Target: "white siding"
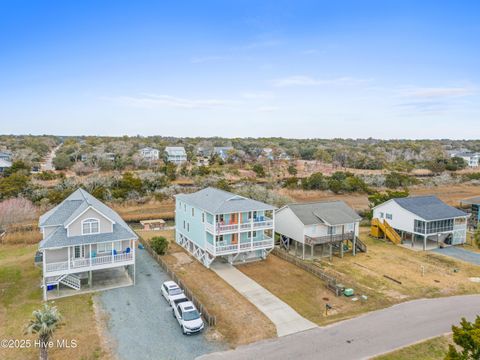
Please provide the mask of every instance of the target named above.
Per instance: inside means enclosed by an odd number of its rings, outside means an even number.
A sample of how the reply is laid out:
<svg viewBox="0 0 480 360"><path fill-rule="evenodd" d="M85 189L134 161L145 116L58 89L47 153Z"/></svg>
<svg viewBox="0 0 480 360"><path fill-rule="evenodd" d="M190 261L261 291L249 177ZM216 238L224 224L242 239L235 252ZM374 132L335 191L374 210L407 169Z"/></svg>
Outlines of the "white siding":
<svg viewBox="0 0 480 360"><path fill-rule="evenodd" d="M283 208L275 213L275 232L286 236L299 242L304 243L304 225L289 208Z"/></svg>
<svg viewBox="0 0 480 360"><path fill-rule="evenodd" d="M373 217L382 220L386 220L393 228L413 233L414 229L414 219L422 220L419 217L405 209L392 200L390 200L376 207L373 211ZM392 215L392 219L386 219L386 215L387 213ZM381 217L381 213L383 213L383 217Z"/></svg>

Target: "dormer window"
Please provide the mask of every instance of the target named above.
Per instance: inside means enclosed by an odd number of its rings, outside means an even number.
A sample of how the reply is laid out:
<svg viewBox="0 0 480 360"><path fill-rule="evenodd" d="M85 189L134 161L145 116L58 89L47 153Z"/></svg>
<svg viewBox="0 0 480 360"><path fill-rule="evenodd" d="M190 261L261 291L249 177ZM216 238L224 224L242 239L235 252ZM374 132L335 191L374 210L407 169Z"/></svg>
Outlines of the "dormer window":
<svg viewBox="0 0 480 360"><path fill-rule="evenodd" d="M82 235L95 234L99 233L99 220L97 219L86 219L82 221Z"/></svg>

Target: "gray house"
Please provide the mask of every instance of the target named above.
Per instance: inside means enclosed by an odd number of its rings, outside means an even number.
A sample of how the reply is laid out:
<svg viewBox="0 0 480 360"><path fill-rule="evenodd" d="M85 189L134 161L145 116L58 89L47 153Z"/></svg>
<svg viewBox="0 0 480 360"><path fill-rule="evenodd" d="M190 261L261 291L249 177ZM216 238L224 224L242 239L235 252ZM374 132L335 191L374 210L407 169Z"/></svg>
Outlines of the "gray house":
<svg viewBox="0 0 480 360"><path fill-rule="evenodd" d="M57 206L40 217L39 226L43 235L43 239L39 245L42 260L43 278L42 284L44 300L54 297L59 297L71 295L84 291L101 290L134 284L135 278L135 245L138 237L121 218L117 213L82 189L78 189Z"/></svg>
<svg viewBox="0 0 480 360"><path fill-rule="evenodd" d="M291 204L285 206L276 211L275 233L279 234L283 245L289 250L293 245L295 254L305 258L308 254L312 257L319 256L327 256L331 257L333 252L338 252L342 257L347 248L352 251L353 255L358 251L366 251L366 246L358 239L359 231L359 225L361 218L355 211L342 201L330 201L326 202L318 202ZM349 242L353 246L346 246ZM298 254L298 247L301 252Z"/></svg>

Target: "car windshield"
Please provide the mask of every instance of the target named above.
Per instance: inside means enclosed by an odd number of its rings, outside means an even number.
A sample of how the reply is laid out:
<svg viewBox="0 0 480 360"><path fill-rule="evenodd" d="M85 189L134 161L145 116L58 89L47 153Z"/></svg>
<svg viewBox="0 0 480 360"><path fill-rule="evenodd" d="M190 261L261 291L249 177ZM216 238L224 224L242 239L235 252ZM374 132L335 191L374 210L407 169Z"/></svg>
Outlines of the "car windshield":
<svg viewBox="0 0 480 360"><path fill-rule="evenodd" d="M197 310L193 310L193 311L184 312L183 316L183 320L188 321L195 320L201 317Z"/></svg>
<svg viewBox="0 0 480 360"><path fill-rule="evenodd" d="M170 289L169 291L169 295L178 295L183 293L182 289L178 288L173 288L175 289Z"/></svg>

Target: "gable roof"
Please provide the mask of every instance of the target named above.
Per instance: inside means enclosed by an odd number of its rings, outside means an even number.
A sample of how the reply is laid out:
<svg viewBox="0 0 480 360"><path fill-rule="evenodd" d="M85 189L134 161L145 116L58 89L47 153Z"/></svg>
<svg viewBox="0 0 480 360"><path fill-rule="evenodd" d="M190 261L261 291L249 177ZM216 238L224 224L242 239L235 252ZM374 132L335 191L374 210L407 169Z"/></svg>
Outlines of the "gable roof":
<svg viewBox="0 0 480 360"><path fill-rule="evenodd" d="M188 204L206 211L213 214L218 214L245 211L268 210L275 210L274 206L258 201L244 197L222 190L210 187L191 194L180 194L176 195L176 198Z"/></svg>
<svg viewBox="0 0 480 360"><path fill-rule="evenodd" d="M89 208L92 208L113 222L114 233L101 233L94 236L97 238L104 238L111 242L117 235L124 239L127 233L130 238L136 239L137 236L117 213L87 192L80 187L61 203L41 216L38 223L40 227L57 227L60 228L51 233L48 237L41 241L40 248L51 247L64 246L75 243L75 237L70 237L67 239L65 228L74 220ZM89 235L88 242L92 243L101 241L92 241L94 235ZM77 238L83 238L86 236L80 236ZM87 241L79 239L77 241Z"/></svg>
<svg viewBox="0 0 480 360"><path fill-rule="evenodd" d="M468 214L460 210L445 203L435 196L417 196L413 197L397 198L391 199L403 208L419 216L423 219L428 221L467 216Z"/></svg>
<svg viewBox="0 0 480 360"><path fill-rule="evenodd" d="M328 225L339 225L352 223L361 220L361 217L350 207L344 201L327 201L323 202L299 203L287 205L302 223L306 225L320 224L324 223Z"/></svg>
<svg viewBox="0 0 480 360"><path fill-rule="evenodd" d="M185 151L184 147L165 147L165 153L166 151L168 155L186 155L186 151Z"/></svg>

